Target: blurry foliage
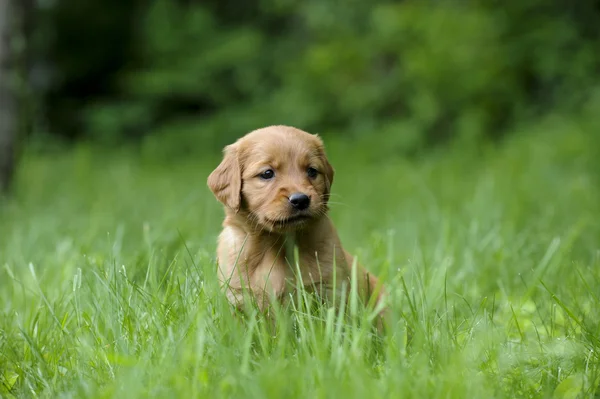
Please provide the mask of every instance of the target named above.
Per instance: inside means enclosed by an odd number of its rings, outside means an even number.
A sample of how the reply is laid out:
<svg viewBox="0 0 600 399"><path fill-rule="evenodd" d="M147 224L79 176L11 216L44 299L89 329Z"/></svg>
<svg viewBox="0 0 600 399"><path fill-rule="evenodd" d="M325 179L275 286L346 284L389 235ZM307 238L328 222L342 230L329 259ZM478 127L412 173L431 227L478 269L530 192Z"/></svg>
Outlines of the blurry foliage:
<svg viewBox="0 0 600 399"><path fill-rule="evenodd" d="M76 0L58 0L45 17L56 30L49 55L57 75L47 98L47 112L54 132L118 144L125 138L141 138L148 151L179 153L212 143L216 148L253 129L270 124L290 124L314 132L361 136L383 136L394 151L411 152L453 139L468 141L499 137L509 126L558 108L575 109L586 101L586 89L597 85L600 62L600 2L594 0L546 2L541 0L519 1L373 1L369 2L321 0L184 1L164 0L131 2L88 0L84 5ZM166 148L164 135L172 137Z"/></svg>

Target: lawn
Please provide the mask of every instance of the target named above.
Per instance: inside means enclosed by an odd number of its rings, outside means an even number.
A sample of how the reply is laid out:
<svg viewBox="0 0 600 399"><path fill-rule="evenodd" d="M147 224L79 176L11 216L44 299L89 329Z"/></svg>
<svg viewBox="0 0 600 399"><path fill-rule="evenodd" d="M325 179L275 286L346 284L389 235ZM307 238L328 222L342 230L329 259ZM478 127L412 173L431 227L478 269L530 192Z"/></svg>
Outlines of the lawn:
<svg viewBox="0 0 600 399"><path fill-rule="evenodd" d="M216 284L214 251L223 211L206 187L206 178L221 154L158 162L126 150L108 153L85 146L43 154L30 153L23 159L14 196L0 205L0 397L99 398L195 397L310 398L471 398L594 397L600 383L600 145L597 122L554 118L522 129L500 144L477 150L448 146L414 158L396 156L392 147L370 139L357 143L328 140L326 145L337 174L333 186L332 215L345 246L365 265L382 276L391 291L392 329L381 337L354 319L343 319L327 308L309 312L300 304L284 311L275 332L256 314L242 320L232 316Z"/></svg>

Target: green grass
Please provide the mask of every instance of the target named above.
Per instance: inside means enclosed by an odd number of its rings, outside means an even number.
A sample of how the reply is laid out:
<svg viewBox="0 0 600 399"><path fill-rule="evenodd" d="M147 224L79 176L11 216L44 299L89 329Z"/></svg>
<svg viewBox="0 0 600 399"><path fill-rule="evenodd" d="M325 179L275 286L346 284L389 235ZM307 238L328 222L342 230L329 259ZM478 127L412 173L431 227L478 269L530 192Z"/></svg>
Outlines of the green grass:
<svg viewBox="0 0 600 399"><path fill-rule="evenodd" d="M466 398L595 397L600 381L600 141L588 125L567 120L546 121L496 148L487 148L479 154L451 148L412 161L392 156L391 150L378 157L377 143L347 144L329 141L329 152L336 170L331 213L346 247L388 283L394 324L388 334L379 338L362 324L342 320L328 308L312 314L301 306L283 311L275 332L255 314L242 321L232 316L215 282L214 248L223 213L204 183L218 156L158 163L127 153L101 154L84 147L51 155L26 156L20 171L15 196L0 207L0 397L207 397Z"/></svg>

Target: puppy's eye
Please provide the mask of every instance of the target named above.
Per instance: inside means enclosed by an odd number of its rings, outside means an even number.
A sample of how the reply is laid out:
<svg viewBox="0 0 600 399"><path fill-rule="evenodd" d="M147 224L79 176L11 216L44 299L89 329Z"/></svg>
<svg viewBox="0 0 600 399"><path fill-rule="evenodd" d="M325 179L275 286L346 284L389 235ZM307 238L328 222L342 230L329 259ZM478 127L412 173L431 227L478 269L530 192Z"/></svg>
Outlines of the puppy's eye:
<svg viewBox="0 0 600 399"><path fill-rule="evenodd" d="M314 167L309 167L307 170L307 174L309 178L315 178L318 174L318 173L317 169L313 168Z"/></svg>
<svg viewBox="0 0 600 399"><path fill-rule="evenodd" d="M273 178L275 174L273 170L271 169L267 169L269 170L266 170L259 175L260 177L261 178L265 180L269 180Z"/></svg>

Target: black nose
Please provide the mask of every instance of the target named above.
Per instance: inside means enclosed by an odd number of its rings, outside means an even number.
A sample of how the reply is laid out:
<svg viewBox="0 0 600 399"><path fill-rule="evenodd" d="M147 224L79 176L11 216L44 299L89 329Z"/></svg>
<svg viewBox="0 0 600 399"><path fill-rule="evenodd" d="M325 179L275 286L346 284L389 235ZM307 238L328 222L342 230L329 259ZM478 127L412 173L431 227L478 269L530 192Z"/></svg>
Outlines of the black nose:
<svg viewBox="0 0 600 399"><path fill-rule="evenodd" d="M310 199L306 194L300 193L294 193L289 197L289 201L293 208L297 209L298 210L304 210L309 207L310 203Z"/></svg>

